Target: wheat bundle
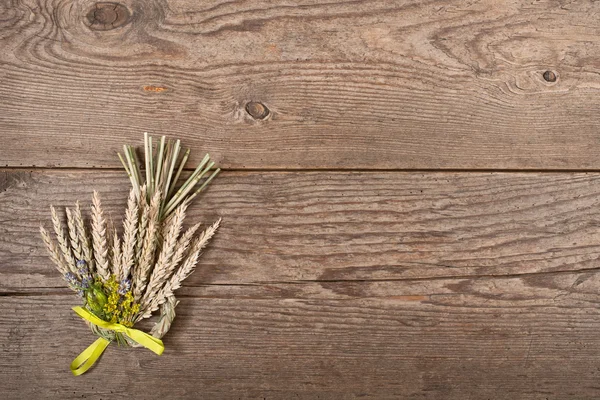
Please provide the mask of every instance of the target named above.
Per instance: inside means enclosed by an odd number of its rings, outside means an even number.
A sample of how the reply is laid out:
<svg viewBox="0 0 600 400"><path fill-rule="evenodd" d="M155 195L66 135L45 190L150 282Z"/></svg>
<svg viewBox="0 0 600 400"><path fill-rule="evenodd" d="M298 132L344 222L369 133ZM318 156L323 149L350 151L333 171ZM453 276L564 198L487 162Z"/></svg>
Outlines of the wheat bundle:
<svg viewBox="0 0 600 400"><path fill-rule="evenodd" d="M184 230L183 225L187 209L191 202L211 181L220 172L207 154L188 179L182 180L181 176L190 153L189 149L180 157L180 141L167 140L163 135L154 147L152 137L145 132L143 170L133 146L123 146L124 154L119 157L132 184L127 203L121 236L116 229L109 229L98 192L93 193L89 224L84 218L78 202L73 209L66 208L66 227L64 227L55 208L51 206L51 219L55 238L41 225L40 232L52 260L70 288L80 296L84 305L73 308L87 323L99 339L71 363L71 371L76 375L86 372L99 357L110 342L133 347L143 346L160 355L164 347L160 339L167 333L175 316L175 308L178 303L173 293L193 271L204 248L217 230L220 219L199 233L200 223ZM148 334L133 328L135 324L156 314L158 319Z"/></svg>

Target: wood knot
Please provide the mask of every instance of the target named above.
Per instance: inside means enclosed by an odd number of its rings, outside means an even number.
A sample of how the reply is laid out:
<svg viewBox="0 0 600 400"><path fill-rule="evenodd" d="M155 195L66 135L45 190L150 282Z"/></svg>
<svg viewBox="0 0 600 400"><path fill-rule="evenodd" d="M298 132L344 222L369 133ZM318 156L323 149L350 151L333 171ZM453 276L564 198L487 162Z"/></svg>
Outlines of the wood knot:
<svg viewBox="0 0 600 400"><path fill-rule="evenodd" d="M552 71L551 71L548 70L543 73L543 77L545 81L550 82L556 82L557 78L556 74Z"/></svg>
<svg viewBox="0 0 600 400"><path fill-rule="evenodd" d="M143 90L147 92L154 92L159 93L167 90L167 88L165 87L149 85L147 85L143 87Z"/></svg>
<svg viewBox="0 0 600 400"><path fill-rule="evenodd" d="M124 25L130 20L131 14L127 7L121 4L112 2L100 2L95 4L95 6L90 9L87 15L87 18L89 22L89 28L95 30L108 30L115 29Z"/></svg>
<svg viewBox="0 0 600 400"><path fill-rule="evenodd" d="M246 110L250 116L251 116L255 119L259 119L260 120L264 119L268 116L270 112L268 108L264 105L262 103L258 102L250 101L252 102L248 102L246 106Z"/></svg>

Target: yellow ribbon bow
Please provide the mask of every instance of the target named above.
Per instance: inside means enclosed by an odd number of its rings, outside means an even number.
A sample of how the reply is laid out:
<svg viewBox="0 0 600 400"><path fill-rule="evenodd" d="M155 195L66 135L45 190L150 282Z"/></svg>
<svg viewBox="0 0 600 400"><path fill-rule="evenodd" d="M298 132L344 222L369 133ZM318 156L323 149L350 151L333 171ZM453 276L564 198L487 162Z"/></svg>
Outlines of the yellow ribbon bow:
<svg viewBox="0 0 600 400"><path fill-rule="evenodd" d="M142 331L136 329L128 328L123 325L116 323L109 323L99 318L87 310L81 307L73 307L73 310L82 318L102 328L125 334L127 336L136 342L157 354L160 355L164 352L164 346L162 341ZM74 359L70 366L71 372L76 376L83 374L93 365L102 354L111 341L103 338L99 338L91 345L87 348Z"/></svg>

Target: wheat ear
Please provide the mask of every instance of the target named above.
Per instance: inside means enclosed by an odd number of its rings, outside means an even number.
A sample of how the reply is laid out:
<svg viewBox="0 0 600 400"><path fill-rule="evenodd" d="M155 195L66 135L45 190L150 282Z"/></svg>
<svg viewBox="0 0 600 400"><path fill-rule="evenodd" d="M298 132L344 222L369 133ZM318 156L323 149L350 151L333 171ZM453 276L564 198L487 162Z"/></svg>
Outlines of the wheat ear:
<svg viewBox="0 0 600 400"><path fill-rule="evenodd" d="M169 265L167 275L166 273L166 278L170 278L173 272L179 264L190 248L190 246L193 237L201 225L201 223L197 223L197 224L187 229L185 233L181 236L177 243L175 252L172 257Z"/></svg>
<svg viewBox="0 0 600 400"><path fill-rule="evenodd" d="M123 236L123 252L120 273L118 276L119 280L127 279L134 263L136 239L137 235L138 206L135 192L132 188L128 201L128 204L126 212L126 218L123 225L124 229Z"/></svg>
<svg viewBox="0 0 600 400"><path fill-rule="evenodd" d="M67 222L69 237L73 254L77 260L81 260L84 258L82 254L82 250L77 231L76 223L73 215L70 209L66 207Z"/></svg>
<svg viewBox="0 0 600 400"><path fill-rule="evenodd" d="M185 216L187 205L186 203L176 209L171 215L173 215L166 227L164 234L163 245L158 257L156 264L152 272L144 295L140 303L141 307L144 308L163 285L169 274L169 269L171 260L175 252L177 243L181 230Z"/></svg>
<svg viewBox="0 0 600 400"><path fill-rule="evenodd" d="M133 274L134 294L135 301L138 302L144 293L146 288L146 283L153 264L155 251L157 242L157 234L159 227L159 218L161 199L161 191L156 191L149 205L148 218L148 225L144 239L140 258L136 269Z"/></svg>
<svg viewBox="0 0 600 400"><path fill-rule="evenodd" d="M155 285L156 289L153 293L150 294L146 293L147 302L149 303L150 301L159 291L165 284L168 279L172 276L173 272L179 265L184 256L190 248L190 244L195 233L201 225L201 222L187 229L177 242L174 253L168 265L165 269L165 272L162 277L162 282ZM142 300L142 308L144 308L144 303Z"/></svg>
<svg viewBox="0 0 600 400"><path fill-rule="evenodd" d="M174 296L173 292L180 287L183 280L192 273L200 255L200 249L193 251L186 259L177 273L171 277L155 297L150 300L149 304L147 304L139 315L137 321L151 316L153 312L157 310L161 304L165 303L168 298Z"/></svg>
<svg viewBox="0 0 600 400"><path fill-rule="evenodd" d="M64 232L60 219L57 213L55 208L51 205L51 217L58 244L60 249L62 253L63 259L71 272L78 276L76 262L72 254L68 239Z"/></svg>
<svg viewBox="0 0 600 400"><path fill-rule="evenodd" d="M153 312L157 310L161 304L165 303L169 297L173 296L175 290L181 287L181 283L193 272L202 249L204 248L215 233L219 226L221 219L209 227L195 240L190 253L176 273L172 276L158 293L145 308L141 311L136 320L137 321L151 316Z"/></svg>
<svg viewBox="0 0 600 400"><path fill-rule="evenodd" d="M40 227L40 233L45 244L48 252L57 269L64 275L71 271L66 264L60 252L55 243L51 238L49 234L42 225Z"/></svg>
<svg viewBox="0 0 600 400"><path fill-rule="evenodd" d="M81 245L83 259L87 262L89 271L92 273L95 269L95 266L93 257L92 248L90 244L90 240L86 230L80 207L78 201L75 206L74 215L74 219L77 225L77 234L79 238L79 242Z"/></svg>
<svg viewBox="0 0 600 400"><path fill-rule="evenodd" d="M196 249L201 250L205 248L209 241L214 235L219 227L220 226L221 218L218 219L218 220L201 233L195 242L193 246L194 251Z"/></svg>
<svg viewBox="0 0 600 400"><path fill-rule="evenodd" d="M108 250L106 232L106 222L104 218L98 191L94 191L92 199L91 215L92 221L92 231L93 247L96 264L97 273L105 283L110 277L110 267L108 259Z"/></svg>

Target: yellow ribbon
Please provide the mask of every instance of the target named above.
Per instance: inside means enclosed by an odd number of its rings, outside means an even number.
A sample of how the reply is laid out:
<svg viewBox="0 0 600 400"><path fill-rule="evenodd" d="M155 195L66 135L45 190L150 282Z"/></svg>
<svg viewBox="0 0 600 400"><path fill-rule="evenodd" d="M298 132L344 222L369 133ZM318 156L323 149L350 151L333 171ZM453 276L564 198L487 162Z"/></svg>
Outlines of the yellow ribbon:
<svg viewBox="0 0 600 400"><path fill-rule="evenodd" d="M142 331L126 327L120 324L107 322L99 318L87 310L81 307L73 307L73 310L82 318L102 328L125 334L127 336L136 342L157 354L161 355L165 349L162 341ZM87 348L74 359L70 366L73 375L77 376L86 372L97 360L102 354L111 341L103 338L98 338L94 343Z"/></svg>

